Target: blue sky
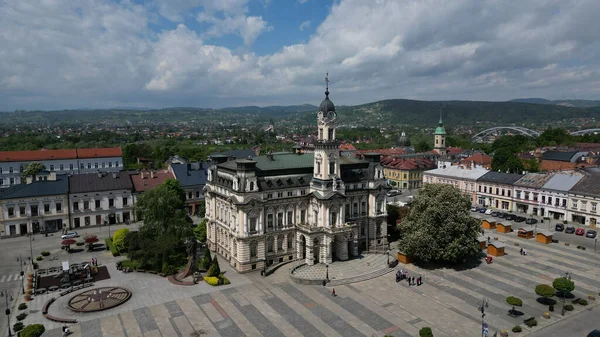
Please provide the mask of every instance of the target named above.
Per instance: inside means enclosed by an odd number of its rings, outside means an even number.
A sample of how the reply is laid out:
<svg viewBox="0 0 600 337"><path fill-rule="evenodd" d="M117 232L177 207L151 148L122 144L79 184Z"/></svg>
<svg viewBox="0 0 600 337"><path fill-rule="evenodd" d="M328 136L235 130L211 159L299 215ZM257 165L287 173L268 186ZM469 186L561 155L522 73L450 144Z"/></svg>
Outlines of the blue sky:
<svg viewBox="0 0 600 337"><path fill-rule="evenodd" d="M453 0L59 0L42 2L2 0L0 7L0 110L30 109L107 108L116 106L163 107L175 106L220 107L226 106L318 103L323 98L324 74L330 72L332 98L336 104L358 104L392 98L432 100L504 100L523 97L600 99L600 41L600 21L595 17L600 11L600 0L565 1L549 0L527 1Z"/></svg>

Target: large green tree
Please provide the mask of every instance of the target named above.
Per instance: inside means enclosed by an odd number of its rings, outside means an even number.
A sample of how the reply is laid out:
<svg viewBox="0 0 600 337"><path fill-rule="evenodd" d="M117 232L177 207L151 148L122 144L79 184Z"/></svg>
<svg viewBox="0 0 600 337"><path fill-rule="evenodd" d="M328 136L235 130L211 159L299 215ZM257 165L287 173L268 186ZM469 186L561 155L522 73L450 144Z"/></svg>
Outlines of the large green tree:
<svg viewBox="0 0 600 337"><path fill-rule="evenodd" d="M470 215L471 201L468 196L462 195L459 190L450 185L428 184L421 191L412 204L407 218L401 223L399 228L403 234L398 247L403 252L425 262L457 262L480 255L480 248L477 238L481 233L480 223Z"/></svg>
<svg viewBox="0 0 600 337"><path fill-rule="evenodd" d="M501 148L494 152L494 153L491 165L492 170L496 171L514 173L521 173L524 169L522 163L512 150L508 148Z"/></svg>
<svg viewBox="0 0 600 337"><path fill-rule="evenodd" d="M575 289L575 285L573 281L571 279L564 277L559 277L561 278L557 278L553 281L552 286L556 291L558 295L558 296L562 297L571 292Z"/></svg>
<svg viewBox="0 0 600 337"><path fill-rule="evenodd" d="M135 242L130 241L129 258L142 261L142 265L149 266L155 269L163 269L167 267L180 264L186 257L186 242L195 239L192 227L192 221L187 215L185 208L185 203L177 189L173 189L173 184L166 182L145 193L137 200L136 210L138 217L143 219L143 225L141 225Z"/></svg>
<svg viewBox="0 0 600 337"><path fill-rule="evenodd" d="M40 172L46 170L46 169L45 165L39 162L31 162L25 169L22 173L23 177L34 176L34 177Z"/></svg>

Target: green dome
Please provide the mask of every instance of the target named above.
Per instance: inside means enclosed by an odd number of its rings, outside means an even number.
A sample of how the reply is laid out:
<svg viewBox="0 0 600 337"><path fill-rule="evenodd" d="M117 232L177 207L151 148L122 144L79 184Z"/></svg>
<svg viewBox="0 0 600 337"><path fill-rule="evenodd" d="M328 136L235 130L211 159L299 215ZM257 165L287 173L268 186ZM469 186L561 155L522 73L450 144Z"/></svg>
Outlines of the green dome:
<svg viewBox="0 0 600 337"><path fill-rule="evenodd" d="M445 129L443 125L441 125L437 127L434 134L437 135L446 135Z"/></svg>

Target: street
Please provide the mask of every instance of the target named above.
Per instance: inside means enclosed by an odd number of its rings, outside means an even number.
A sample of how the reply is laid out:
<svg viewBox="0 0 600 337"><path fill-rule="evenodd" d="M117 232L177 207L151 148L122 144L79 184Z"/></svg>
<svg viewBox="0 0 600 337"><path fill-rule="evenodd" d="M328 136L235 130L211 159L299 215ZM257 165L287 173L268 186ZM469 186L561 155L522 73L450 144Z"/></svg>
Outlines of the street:
<svg viewBox="0 0 600 337"><path fill-rule="evenodd" d="M61 232L51 233L46 237L42 234L35 234L31 239L26 236L21 237L4 239L0 240L0 289L8 293L9 306L14 318L14 310L16 305L23 302L20 274L21 268L20 264L21 256L27 265L23 267L26 279L31 256L34 259L39 256L41 251L50 251L52 257L55 252L61 252ZM98 236L99 240L98 244L104 244L104 240L109 234L109 226L97 226L85 228L76 228L79 235L78 240L82 239L86 234L94 234ZM138 223L130 225L110 225L111 236L117 230L121 228L138 229ZM8 336L7 320L5 316L0 319L0 336ZM0 297L0 309L4 314L6 307L6 297ZM58 265L61 261L56 261Z"/></svg>
<svg viewBox="0 0 600 337"><path fill-rule="evenodd" d="M528 336L533 337L563 337L567 336L580 337L585 337L592 331L589 327L596 324L595 328L600 330L600 324L597 323L600 315L600 309L597 307L593 307L582 312L568 319L560 321L554 324L532 333Z"/></svg>

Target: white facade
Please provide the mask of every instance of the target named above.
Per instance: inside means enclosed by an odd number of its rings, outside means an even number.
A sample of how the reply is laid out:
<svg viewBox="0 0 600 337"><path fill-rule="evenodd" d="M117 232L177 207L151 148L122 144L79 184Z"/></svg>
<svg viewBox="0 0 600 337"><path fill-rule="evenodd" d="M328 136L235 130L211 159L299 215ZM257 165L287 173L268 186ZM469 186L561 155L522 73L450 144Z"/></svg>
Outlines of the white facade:
<svg viewBox="0 0 600 337"><path fill-rule="evenodd" d="M50 232L62 229L68 220L67 203L67 195L56 195L54 196L49 196L29 198L2 200L0 201L1 205L0 209L1 215L0 219L4 227L4 236L10 236L23 235L29 233Z"/></svg>
<svg viewBox="0 0 600 337"><path fill-rule="evenodd" d="M115 190L109 191L83 193L73 194L69 195L69 204L71 215L71 229L75 229L83 227L107 224L117 224L133 219L132 212L132 206L134 201L131 190Z"/></svg>

